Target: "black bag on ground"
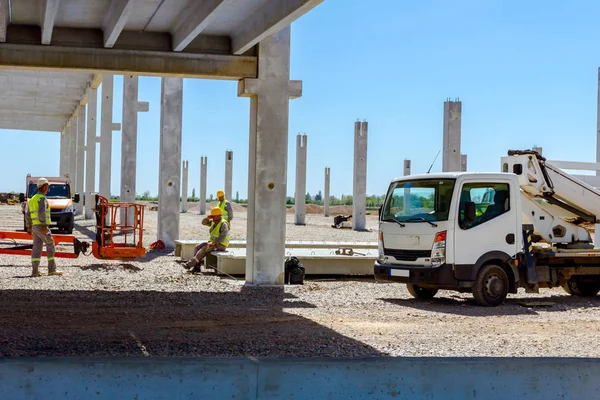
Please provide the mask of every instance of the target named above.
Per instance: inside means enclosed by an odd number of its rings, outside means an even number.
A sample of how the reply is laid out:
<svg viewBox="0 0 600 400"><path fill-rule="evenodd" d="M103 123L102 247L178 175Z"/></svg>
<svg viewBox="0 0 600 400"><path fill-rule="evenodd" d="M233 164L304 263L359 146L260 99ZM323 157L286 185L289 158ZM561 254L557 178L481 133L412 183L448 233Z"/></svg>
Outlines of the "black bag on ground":
<svg viewBox="0 0 600 400"><path fill-rule="evenodd" d="M300 262L297 257L292 256L286 259L284 266L284 284L297 284L302 285L304 280L305 274L305 269Z"/></svg>

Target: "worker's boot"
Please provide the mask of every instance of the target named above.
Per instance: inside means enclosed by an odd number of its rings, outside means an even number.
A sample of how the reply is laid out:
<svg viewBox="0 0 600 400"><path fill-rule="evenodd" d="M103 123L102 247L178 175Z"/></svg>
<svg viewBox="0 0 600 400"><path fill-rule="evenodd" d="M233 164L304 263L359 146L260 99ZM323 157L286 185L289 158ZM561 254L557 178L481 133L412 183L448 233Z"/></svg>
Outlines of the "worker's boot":
<svg viewBox="0 0 600 400"><path fill-rule="evenodd" d="M193 257L185 263L183 265L184 268L190 270L190 269L194 269L198 263L198 261Z"/></svg>
<svg viewBox="0 0 600 400"><path fill-rule="evenodd" d="M36 262L32 262L32 270L31 277L40 277L41 275L41 273L39 271L39 261L34 261Z"/></svg>
<svg viewBox="0 0 600 400"><path fill-rule="evenodd" d="M63 272L61 271L57 271L56 269L56 265L54 260L50 260L49 262L48 269L48 275L51 276L59 276L63 275Z"/></svg>

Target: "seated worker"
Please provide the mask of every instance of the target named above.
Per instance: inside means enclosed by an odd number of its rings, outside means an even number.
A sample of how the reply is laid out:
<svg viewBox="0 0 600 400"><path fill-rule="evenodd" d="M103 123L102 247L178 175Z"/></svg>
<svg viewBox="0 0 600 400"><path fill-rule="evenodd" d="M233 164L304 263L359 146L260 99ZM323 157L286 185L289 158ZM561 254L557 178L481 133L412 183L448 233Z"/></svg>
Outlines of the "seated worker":
<svg viewBox="0 0 600 400"><path fill-rule="evenodd" d="M203 225L209 226L210 238L208 242L204 242L194 248L195 256L186 263L184 264L184 268L191 269L191 272L200 272L201 264L207 254L213 251L225 251L229 243L230 238L228 225L222 217L222 212L220 208L216 207L211 210L211 214L202 220Z"/></svg>
<svg viewBox="0 0 600 400"><path fill-rule="evenodd" d="M230 202L225 199L225 192L222 190L218 190L217 193L217 197L219 201L216 206L221 209L222 213L222 218L227 221L229 228L231 224L231 220L233 219L233 211Z"/></svg>

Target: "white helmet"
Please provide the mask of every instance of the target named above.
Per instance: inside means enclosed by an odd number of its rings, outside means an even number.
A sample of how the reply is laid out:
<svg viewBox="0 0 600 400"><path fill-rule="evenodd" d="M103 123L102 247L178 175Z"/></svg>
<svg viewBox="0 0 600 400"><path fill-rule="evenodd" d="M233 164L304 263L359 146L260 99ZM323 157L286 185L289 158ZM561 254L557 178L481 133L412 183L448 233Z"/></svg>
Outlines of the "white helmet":
<svg viewBox="0 0 600 400"><path fill-rule="evenodd" d="M42 177L43 178L39 178L37 182L37 186L38 188L43 186L49 183L47 179Z"/></svg>

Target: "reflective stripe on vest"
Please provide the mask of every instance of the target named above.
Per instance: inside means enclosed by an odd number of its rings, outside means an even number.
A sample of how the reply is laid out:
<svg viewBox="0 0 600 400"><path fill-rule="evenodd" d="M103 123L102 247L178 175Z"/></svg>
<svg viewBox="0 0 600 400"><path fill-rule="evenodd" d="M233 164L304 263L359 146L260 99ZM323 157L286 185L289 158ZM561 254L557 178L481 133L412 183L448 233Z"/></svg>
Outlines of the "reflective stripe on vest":
<svg viewBox="0 0 600 400"><path fill-rule="evenodd" d="M226 209L227 200L223 200L222 202L219 202L218 207L221 209L222 213L222 218L227 220L228 218L228 212Z"/></svg>
<svg viewBox="0 0 600 400"><path fill-rule="evenodd" d="M210 240L215 243L217 239L220 235L220 230L224 220L222 219L216 224L213 222L210 229ZM230 237L229 233L228 233L224 241L218 243L224 246L228 246L229 244Z"/></svg>
<svg viewBox="0 0 600 400"><path fill-rule="evenodd" d="M46 225L50 225L51 221L51 217L50 208L44 195L39 192L30 199L28 203L29 211L32 221L32 225L41 225L39 218L39 202L41 198L45 202L45 206Z"/></svg>

